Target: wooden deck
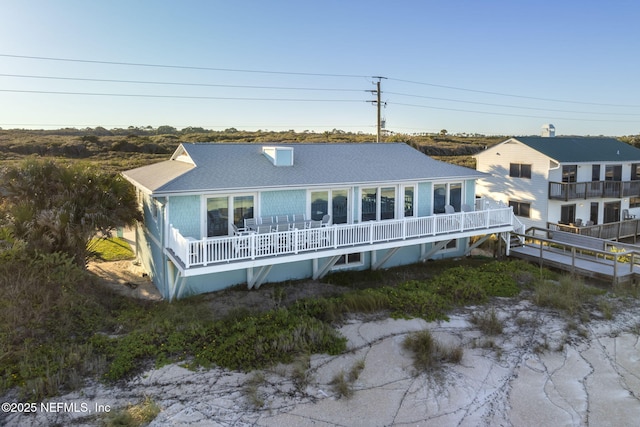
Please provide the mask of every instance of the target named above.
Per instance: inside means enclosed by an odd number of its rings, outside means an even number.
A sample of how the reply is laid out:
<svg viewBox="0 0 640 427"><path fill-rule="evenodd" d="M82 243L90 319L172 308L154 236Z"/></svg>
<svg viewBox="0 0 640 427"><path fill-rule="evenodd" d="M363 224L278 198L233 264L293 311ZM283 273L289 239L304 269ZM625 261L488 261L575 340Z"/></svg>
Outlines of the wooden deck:
<svg viewBox="0 0 640 427"><path fill-rule="evenodd" d="M603 250L594 248L596 245L584 246L574 242L568 242L560 238L547 238L529 235L519 235L525 238L525 245L510 248L510 255L519 258L538 263L542 266L551 267L579 275L613 283L625 283L632 282L640 278L640 247L629 245L620 245L609 240L600 239Z"/></svg>

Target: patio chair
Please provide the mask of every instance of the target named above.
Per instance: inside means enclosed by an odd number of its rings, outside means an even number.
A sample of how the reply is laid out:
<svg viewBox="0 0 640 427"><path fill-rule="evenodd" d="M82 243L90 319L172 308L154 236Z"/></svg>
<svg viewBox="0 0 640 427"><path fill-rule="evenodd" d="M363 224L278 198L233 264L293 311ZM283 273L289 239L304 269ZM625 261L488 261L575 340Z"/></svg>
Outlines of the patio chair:
<svg viewBox="0 0 640 427"><path fill-rule="evenodd" d="M445 214L451 214L455 213L455 210L453 206L451 205L446 205L444 206L445 212Z"/></svg>
<svg viewBox="0 0 640 427"><path fill-rule="evenodd" d="M461 211L464 212L472 212L473 210L470 205L466 204L462 204L461 207Z"/></svg>
<svg viewBox="0 0 640 427"><path fill-rule="evenodd" d="M287 223L278 223L274 226L273 231L278 232L290 231L289 230L289 224Z"/></svg>
<svg viewBox="0 0 640 427"><path fill-rule="evenodd" d="M322 218L321 222L321 226L324 227L330 225L331 219L331 215L327 214L325 214Z"/></svg>
<svg viewBox="0 0 640 427"><path fill-rule="evenodd" d="M273 217L269 216L265 216L261 217L261 224L264 225L270 225L274 224Z"/></svg>
<svg viewBox="0 0 640 427"><path fill-rule="evenodd" d="M295 214L291 216L294 223L300 222L304 222L305 220L305 215L303 214Z"/></svg>
<svg viewBox="0 0 640 427"><path fill-rule="evenodd" d="M276 224L288 224L289 220L287 215L278 215L276 218Z"/></svg>
<svg viewBox="0 0 640 427"><path fill-rule="evenodd" d="M260 234L270 233L272 230L272 229L271 225L259 225L261 226L257 226L257 233Z"/></svg>
<svg viewBox="0 0 640 427"><path fill-rule="evenodd" d="M257 228L258 224L257 225L257 220L254 218L245 218L244 221L244 228L247 230L253 230Z"/></svg>

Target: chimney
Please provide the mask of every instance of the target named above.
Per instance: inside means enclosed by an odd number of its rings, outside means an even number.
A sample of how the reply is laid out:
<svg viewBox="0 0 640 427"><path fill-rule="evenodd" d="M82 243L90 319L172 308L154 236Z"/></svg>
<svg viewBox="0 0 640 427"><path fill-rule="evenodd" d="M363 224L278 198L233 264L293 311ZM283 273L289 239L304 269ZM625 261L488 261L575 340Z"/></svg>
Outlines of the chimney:
<svg viewBox="0 0 640 427"><path fill-rule="evenodd" d="M544 137L551 137L549 138L555 137L555 128L553 124L544 124L542 127L541 136Z"/></svg>

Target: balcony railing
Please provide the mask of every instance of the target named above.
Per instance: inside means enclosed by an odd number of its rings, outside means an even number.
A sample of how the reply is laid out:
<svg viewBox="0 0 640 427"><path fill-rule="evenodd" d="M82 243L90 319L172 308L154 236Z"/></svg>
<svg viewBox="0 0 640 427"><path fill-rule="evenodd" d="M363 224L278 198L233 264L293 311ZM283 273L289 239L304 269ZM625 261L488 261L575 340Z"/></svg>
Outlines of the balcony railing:
<svg viewBox="0 0 640 427"><path fill-rule="evenodd" d="M374 244L477 230L483 230L495 227L513 226L514 218L511 207L496 209L393 220L363 222L355 224L342 224L319 228L297 229L289 231L198 239L182 236L177 228L170 226L168 241L168 247L183 264L185 268L261 258L296 254L308 252Z"/></svg>
<svg viewBox="0 0 640 427"><path fill-rule="evenodd" d="M576 182L572 183L554 182L549 182L549 199L569 201L568 200L595 198L618 198L640 196L640 181L591 181L587 182Z"/></svg>

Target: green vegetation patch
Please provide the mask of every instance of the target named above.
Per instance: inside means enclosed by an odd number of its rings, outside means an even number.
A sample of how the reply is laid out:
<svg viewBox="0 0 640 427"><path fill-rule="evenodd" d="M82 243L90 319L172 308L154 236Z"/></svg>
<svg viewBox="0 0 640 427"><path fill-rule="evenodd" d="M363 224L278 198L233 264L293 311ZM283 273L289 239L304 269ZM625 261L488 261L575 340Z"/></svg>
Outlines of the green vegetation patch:
<svg viewBox="0 0 640 427"><path fill-rule="evenodd" d="M444 363L460 363L464 352L462 346L454 346L446 345L433 338L432 334L427 330L422 330L408 335L403 342L403 348L412 354L414 367L418 372L429 371L439 367Z"/></svg>
<svg viewBox="0 0 640 427"><path fill-rule="evenodd" d="M0 349L5 356L0 359L0 390L18 386L28 398L39 399L79 387L85 377L118 380L138 372L152 360L156 366L177 362L187 367L203 367L216 366L247 371L292 362L304 355L323 353L339 354L346 349L346 340L334 327L349 313L387 313L397 317L419 317L429 320L446 318L448 310L459 304L477 304L492 296L513 296L524 285L517 280L528 267L523 263L484 263L475 267L466 266L449 268L432 279L391 282L398 272L382 277L387 284L377 287L353 290L339 296L300 300L288 306L261 312L240 307L223 319L217 318L206 298L192 298L172 303L128 300L94 284L69 256L59 254L43 255L33 259L19 248L14 251L6 251L0 261L0 286L6 297L0 304Z"/></svg>
<svg viewBox="0 0 640 427"><path fill-rule="evenodd" d="M539 306L555 308L565 311L571 315L579 313L585 303L589 303L594 302L597 296L603 295L605 291L585 284L581 280L577 280L569 276L566 276L557 281L547 280L541 280L536 283L534 291L533 300Z"/></svg>
<svg viewBox="0 0 640 427"><path fill-rule="evenodd" d="M128 242L122 238L116 237L114 238L100 238L92 239L89 246L92 256L103 261L115 261L133 259L135 255Z"/></svg>

